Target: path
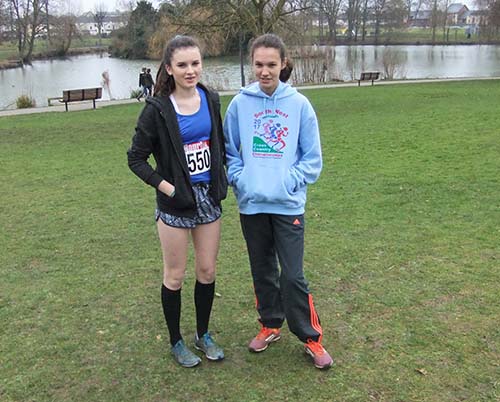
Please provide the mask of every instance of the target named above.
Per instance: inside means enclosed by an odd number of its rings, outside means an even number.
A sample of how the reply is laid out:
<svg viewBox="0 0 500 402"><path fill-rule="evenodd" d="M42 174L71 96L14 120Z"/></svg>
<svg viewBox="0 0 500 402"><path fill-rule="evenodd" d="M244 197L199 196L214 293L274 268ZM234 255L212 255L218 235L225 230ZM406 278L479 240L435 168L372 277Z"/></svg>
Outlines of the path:
<svg viewBox="0 0 500 402"><path fill-rule="evenodd" d="M387 81L376 81L376 86L385 85L424 83L443 82L462 81L487 80L498 80L500 77L476 77L472 78L460 78L438 79L401 80ZM36 113L57 112L64 112L65 108L64 104L55 106L31 108L25 109L12 109L0 111L0 117L6 116L30 114ZM320 85L303 86L295 87L299 89L338 88L349 87L357 87L358 85L357 81L353 82ZM137 101L134 97L133 99L125 99L105 101L96 101L96 108L100 108L113 105L117 105L133 103L137 103ZM87 101L85 102L73 102L68 105L69 111L86 110L92 109L92 102ZM221 91L218 93L222 96L227 95L235 95L238 91ZM361 87L370 86L372 85L369 83L362 83Z"/></svg>

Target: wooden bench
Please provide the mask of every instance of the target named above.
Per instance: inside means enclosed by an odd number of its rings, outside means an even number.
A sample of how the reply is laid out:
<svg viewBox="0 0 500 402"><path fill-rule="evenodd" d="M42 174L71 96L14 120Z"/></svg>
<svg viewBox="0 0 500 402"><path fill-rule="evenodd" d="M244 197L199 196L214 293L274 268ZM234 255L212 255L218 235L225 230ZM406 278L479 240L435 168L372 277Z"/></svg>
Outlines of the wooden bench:
<svg viewBox="0 0 500 402"><path fill-rule="evenodd" d="M52 101L57 100L60 102L62 102L63 97L51 97L47 98L47 100L48 106L52 106Z"/></svg>
<svg viewBox="0 0 500 402"><path fill-rule="evenodd" d="M359 79L358 80L358 86L360 86L362 80L363 81L371 81L372 83L372 85L374 85L374 81L379 79L380 73L381 72L362 72Z"/></svg>
<svg viewBox="0 0 500 402"><path fill-rule="evenodd" d="M71 90L63 90L63 94L62 98L58 98L60 102L64 102L66 111L68 111L68 103L71 102L92 100L94 110L96 107L95 100L102 98L102 87L96 88L75 89Z"/></svg>

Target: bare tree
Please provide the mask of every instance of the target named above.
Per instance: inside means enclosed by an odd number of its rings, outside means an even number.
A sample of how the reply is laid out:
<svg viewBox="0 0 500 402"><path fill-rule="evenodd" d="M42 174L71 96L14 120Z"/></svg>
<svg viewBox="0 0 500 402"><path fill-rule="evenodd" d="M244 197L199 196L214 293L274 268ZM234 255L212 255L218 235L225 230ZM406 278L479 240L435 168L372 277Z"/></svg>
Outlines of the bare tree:
<svg viewBox="0 0 500 402"><path fill-rule="evenodd" d="M364 0L361 4L362 8L361 15L362 15L361 20L362 40L363 41L365 40L366 36L368 18L370 17L369 14L369 0Z"/></svg>
<svg viewBox="0 0 500 402"><path fill-rule="evenodd" d="M491 40L493 35L498 35L500 30L500 0L476 0L475 2L477 9L482 11L486 14L480 19L480 35L485 36L487 40Z"/></svg>
<svg viewBox="0 0 500 402"><path fill-rule="evenodd" d="M385 27L389 30L391 29L403 27L408 18L408 9L407 11L405 0L387 0L386 7L383 17Z"/></svg>
<svg viewBox="0 0 500 402"><path fill-rule="evenodd" d="M49 4L49 0L42 0L44 11L45 16L45 20L46 40L47 51L49 50L50 46L50 23Z"/></svg>
<svg viewBox="0 0 500 402"><path fill-rule="evenodd" d="M72 41L77 35L76 20L76 16L71 14L63 15L52 17L53 30L52 39L52 45L54 50L57 55L62 56L66 55L71 47Z"/></svg>
<svg viewBox="0 0 500 402"><path fill-rule="evenodd" d="M378 38L380 34L380 28L382 20L383 14L385 13L386 9L386 0L374 0L373 7L374 5L375 30L374 28L375 34L375 43L378 43Z"/></svg>
<svg viewBox="0 0 500 402"><path fill-rule="evenodd" d="M406 7L407 11L407 18L408 22L411 16L413 10L416 16L418 14L421 8L424 3L424 0L405 0Z"/></svg>
<svg viewBox="0 0 500 402"><path fill-rule="evenodd" d="M205 40L208 50L221 51L227 41L235 45L235 38L240 52L242 79L244 83L243 68L243 49L250 38L264 33L280 31L288 35L293 31L291 22L299 13L309 9L312 0L209 0L205 1L193 0L177 0L169 3L167 8L175 10L175 15L163 15L161 26L172 33L181 28L184 33L192 33ZM222 40L222 48L216 44ZM158 40L154 41L158 44L163 41ZM159 37L155 32L154 38Z"/></svg>
<svg viewBox="0 0 500 402"><path fill-rule="evenodd" d="M236 26L251 33L254 37L261 34L274 31L283 24L283 21L288 22L287 17L295 15L311 8L313 2L301 0L212 0L202 3L210 6L213 13L211 20L212 26L216 29Z"/></svg>
<svg viewBox="0 0 500 402"><path fill-rule="evenodd" d="M76 0L50 0L51 7L52 11L51 14L54 15L62 16L66 15L70 15L75 17L81 14L81 10L80 3Z"/></svg>
<svg viewBox="0 0 500 402"><path fill-rule="evenodd" d="M95 7L93 12L93 16L94 20L96 23L98 31L99 41L99 46L103 45L102 44L102 30L104 22L105 19L108 13L106 7L104 3L100 2Z"/></svg>
<svg viewBox="0 0 500 402"><path fill-rule="evenodd" d="M44 3L42 0L9 0L14 16L14 30L17 42L19 56L23 63L29 64L31 61L35 40L37 36L43 29L42 22L42 15Z"/></svg>
<svg viewBox="0 0 500 402"><path fill-rule="evenodd" d="M0 0L0 44L2 43L3 37L2 33L1 33L4 29L1 28L7 28L9 25L9 15L7 1L5 0Z"/></svg>
<svg viewBox="0 0 500 402"><path fill-rule="evenodd" d="M237 0L228 2L231 8L236 15L243 20L253 34L258 35L273 31L276 25L287 16L303 10L303 8L295 2L284 0L254 0L248 1Z"/></svg>
<svg viewBox="0 0 500 402"><path fill-rule="evenodd" d="M357 39L359 23L361 16L361 5L363 0L347 0L346 8L347 24L348 25L347 30L347 38L350 40L354 39L356 41Z"/></svg>
<svg viewBox="0 0 500 402"><path fill-rule="evenodd" d="M396 50L389 48L385 48L383 52L382 58L382 62L384 78L390 80L397 78L405 79L406 70L406 60L404 54Z"/></svg>
<svg viewBox="0 0 500 402"><path fill-rule="evenodd" d="M432 43L434 44L436 40L436 31L438 24L440 14L439 5L439 1L437 0L431 0L432 9L431 14L431 21L432 39Z"/></svg>
<svg viewBox="0 0 500 402"><path fill-rule="evenodd" d="M494 31L495 35L498 35L500 30L500 0L495 0L497 1L492 2L489 7L489 13L488 18L490 30Z"/></svg>
<svg viewBox="0 0 500 402"><path fill-rule="evenodd" d="M338 17L342 4L342 0L321 0L319 4L319 8L323 11L322 12L326 19L328 25L329 33L328 38L330 43L334 43L336 39L337 33L337 25Z"/></svg>
<svg viewBox="0 0 500 402"><path fill-rule="evenodd" d="M134 0L118 0L117 3L117 7L118 7L129 12L131 12L135 9L136 5L136 1Z"/></svg>

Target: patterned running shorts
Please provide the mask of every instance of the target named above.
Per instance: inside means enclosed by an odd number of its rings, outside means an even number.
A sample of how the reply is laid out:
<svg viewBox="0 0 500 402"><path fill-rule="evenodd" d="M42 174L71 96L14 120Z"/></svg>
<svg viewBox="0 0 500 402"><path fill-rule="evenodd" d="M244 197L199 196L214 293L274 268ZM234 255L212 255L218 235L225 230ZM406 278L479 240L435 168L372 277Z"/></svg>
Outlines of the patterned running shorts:
<svg viewBox="0 0 500 402"><path fill-rule="evenodd" d="M212 198L209 194L210 185L205 183L195 183L193 187L197 209L196 213L194 217L181 217L169 214L156 209L155 214L155 220L161 219L163 223L171 227L192 229L196 227L197 225L210 223L215 221L221 217L221 207L216 205L215 204Z"/></svg>

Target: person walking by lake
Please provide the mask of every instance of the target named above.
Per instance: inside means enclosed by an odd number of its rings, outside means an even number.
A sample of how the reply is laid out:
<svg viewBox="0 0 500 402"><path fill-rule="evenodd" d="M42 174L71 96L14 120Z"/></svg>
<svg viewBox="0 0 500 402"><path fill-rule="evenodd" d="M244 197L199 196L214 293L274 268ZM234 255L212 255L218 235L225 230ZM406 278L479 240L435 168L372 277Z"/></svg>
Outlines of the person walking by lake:
<svg viewBox="0 0 500 402"><path fill-rule="evenodd" d="M143 96L147 96L146 79L146 75L147 69L144 67L143 67L140 74L139 75L139 87L141 91L139 95L137 96L137 100L140 101L140 100Z"/></svg>
<svg viewBox="0 0 500 402"><path fill-rule="evenodd" d="M314 110L307 99L284 81L290 76L292 65L287 59L285 45L277 35L265 34L255 39L251 47L252 68L257 81L242 89L229 104L224 123L229 184L233 187L239 207L241 227L247 245L261 329L248 345L250 352L261 352L266 350L271 343L281 339L280 328L286 318L290 331L299 338L318 369L328 369L334 361L322 345L323 331L303 271L305 208L307 185L316 182L322 167L322 161L318 123Z"/></svg>
<svg viewBox="0 0 500 402"><path fill-rule="evenodd" d="M148 96L152 96L154 83L151 73L151 69L148 68L146 71L145 77L144 78L144 82L146 89L147 94Z"/></svg>
<svg viewBox="0 0 500 402"><path fill-rule="evenodd" d="M114 100L114 99L111 92L111 83L109 74L108 70L105 70L102 74L102 80L101 84L105 92L107 93L110 100Z"/></svg>
<svg viewBox="0 0 500 402"><path fill-rule="evenodd" d="M194 347L202 351L208 360L217 361L224 359L223 349L217 344L208 330L215 290L216 263L220 238L221 202L227 195L227 180L224 168L224 146L219 96L201 84L202 62L200 49L196 41L188 36L175 36L166 46L161 64L157 74L154 96L146 98L146 104L138 119L136 130L128 154L128 164L131 170L146 183L155 188L157 205L155 216L163 257L163 281L161 289L161 299L164 315L169 333L172 353L176 361L183 367L194 367L202 361L185 343L180 330L181 304L181 292L186 272L189 242L192 237L195 256L195 275L194 298L196 314L196 332L194 338ZM152 153L156 163L156 170L147 161Z"/></svg>

